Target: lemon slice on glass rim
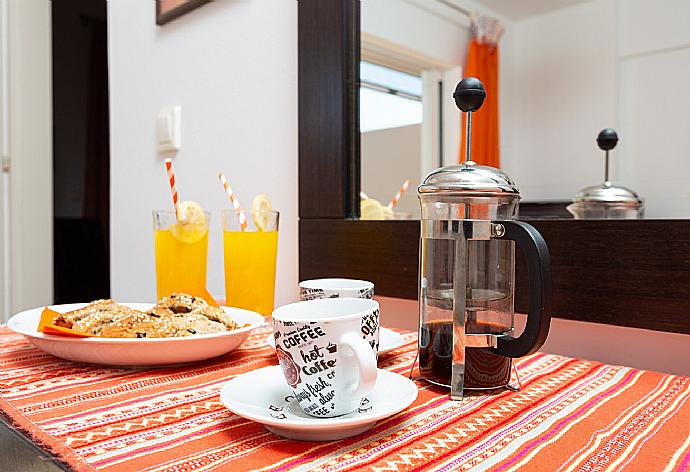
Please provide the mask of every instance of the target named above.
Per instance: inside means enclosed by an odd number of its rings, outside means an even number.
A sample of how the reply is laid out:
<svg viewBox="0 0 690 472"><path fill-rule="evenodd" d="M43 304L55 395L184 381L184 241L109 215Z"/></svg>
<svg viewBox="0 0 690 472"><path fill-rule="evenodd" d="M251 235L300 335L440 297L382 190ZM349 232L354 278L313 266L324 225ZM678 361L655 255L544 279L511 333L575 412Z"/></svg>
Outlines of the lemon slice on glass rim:
<svg viewBox="0 0 690 472"><path fill-rule="evenodd" d="M178 221L170 227L170 231L175 238L182 242L190 244L198 241L204 237L208 231L207 219L202 207L198 203L191 201L184 201L179 204Z"/></svg>
<svg viewBox="0 0 690 472"><path fill-rule="evenodd" d="M272 210L272 205L268 196L261 194L255 197L252 202L252 207L251 211L253 220L256 226L258 231L266 231L270 223L270 219Z"/></svg>
<svg viewBox="0 0 690 472"><path fill-rule="evenodd" d="M384 212L383 207L379 201L371 198L361 201L360 212L360 220L380 220L384 219Z"/></svg>

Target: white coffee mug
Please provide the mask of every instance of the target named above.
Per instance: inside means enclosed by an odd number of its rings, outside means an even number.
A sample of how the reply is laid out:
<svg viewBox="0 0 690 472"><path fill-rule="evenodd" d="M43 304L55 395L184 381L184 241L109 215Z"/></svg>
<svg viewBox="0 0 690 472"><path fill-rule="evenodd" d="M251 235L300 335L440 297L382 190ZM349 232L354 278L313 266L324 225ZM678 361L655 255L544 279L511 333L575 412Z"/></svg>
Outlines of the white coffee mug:
<svg viewBox="0 0 690 472"><path fill-rule="evenodd" d="M379 304L375 300L354 298L339 298L304 301L282 306L273 312L273 325L277 356L285 378L301 408L309 415L317 417L333 417L350 413L358 409L363 399L375 386L377 374L377 351L379 339Z"/></svg>
<svg viewBox="0 0 690 472"><path fill-rule="evenodd" d="M299 283L300 295L300 300L308 300L328 298L364 298L369 299L373 298L374 292L374 284L368 281L351 279L337 278L323 278L303 281Z"/></svg>

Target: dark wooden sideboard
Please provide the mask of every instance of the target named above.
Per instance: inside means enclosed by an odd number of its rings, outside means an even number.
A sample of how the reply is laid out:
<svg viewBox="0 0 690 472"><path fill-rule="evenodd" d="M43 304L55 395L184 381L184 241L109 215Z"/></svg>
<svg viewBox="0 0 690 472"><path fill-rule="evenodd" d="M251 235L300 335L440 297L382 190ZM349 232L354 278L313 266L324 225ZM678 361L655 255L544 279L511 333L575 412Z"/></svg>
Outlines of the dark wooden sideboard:
<svg viewBox="0 0 690 472"><path fill-rule="evenodd" d="M552 312L556 317L583 321L690 334L690 224L683 220L604 221L532 220L531 224L539 230L546 240L551 254L553 286ZM300 279L338 276L367 279L375 283L377 295L417 299L419 221L362 221L301 219L300 224ZM526 266L519 253L516 264L516 310L523 311L527 308Z"/></svg>

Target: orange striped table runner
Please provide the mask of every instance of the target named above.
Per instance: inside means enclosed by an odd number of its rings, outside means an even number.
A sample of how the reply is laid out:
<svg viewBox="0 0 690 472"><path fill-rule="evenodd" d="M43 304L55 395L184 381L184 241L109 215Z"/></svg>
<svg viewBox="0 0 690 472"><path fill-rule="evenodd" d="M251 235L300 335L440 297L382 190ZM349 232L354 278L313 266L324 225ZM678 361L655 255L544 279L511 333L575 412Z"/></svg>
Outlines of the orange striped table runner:
<svg viewBox="0 0 690 472"><path fill-rule="evenodd" d="M236 351L223 357L189 366L161 369L130 369L80 365L48 356L5 328L0 328L0 409L20 429L75 470L132 471L250 470L301 471L313 470L336 471L368 470L375 471L431 470L514 471L687 471L690 467L690 378L686 378L552 355L536 354L518 361L523 387L520 392L474 395L458 404L447 400L447 391L419 381L420 395L408 410L378 423L372 430L350 439L326 443L289 441L271 434L260 425L235 416L223 407L217 395L225 381L243 372L277 363L274 352L264 344L269 329L257 331ZM415 334L405 333L406 345L380 358L381 367L406 375L416 351Z"/></svg>

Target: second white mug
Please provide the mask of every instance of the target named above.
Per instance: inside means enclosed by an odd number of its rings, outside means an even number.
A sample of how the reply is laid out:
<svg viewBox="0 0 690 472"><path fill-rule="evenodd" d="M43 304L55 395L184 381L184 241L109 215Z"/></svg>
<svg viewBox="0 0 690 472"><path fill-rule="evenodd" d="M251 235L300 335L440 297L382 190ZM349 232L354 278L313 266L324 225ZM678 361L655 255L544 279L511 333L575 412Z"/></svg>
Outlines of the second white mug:
<svg viewBox="0 0 690 472"><path fill-rule="evenodd" d="M371 299L374 295L374 283L362 280L339 278L323 278L303 281L299 283L300 297L301 301L328 298L360 298Z"/></svg>

